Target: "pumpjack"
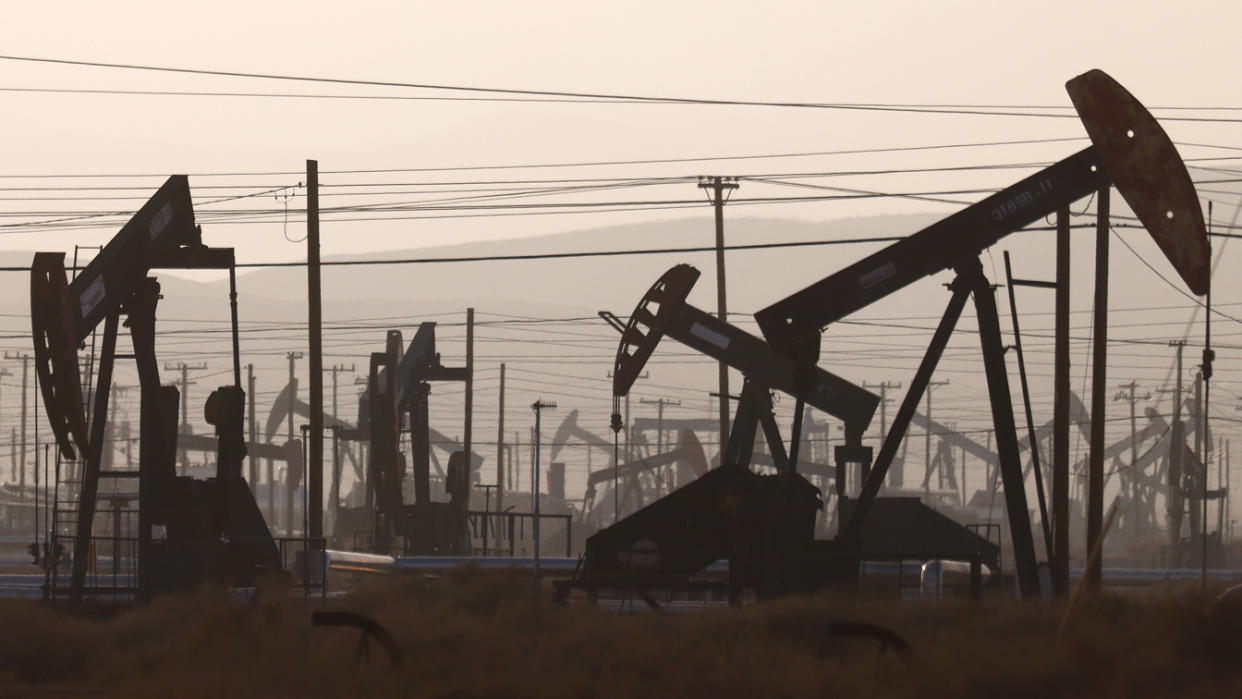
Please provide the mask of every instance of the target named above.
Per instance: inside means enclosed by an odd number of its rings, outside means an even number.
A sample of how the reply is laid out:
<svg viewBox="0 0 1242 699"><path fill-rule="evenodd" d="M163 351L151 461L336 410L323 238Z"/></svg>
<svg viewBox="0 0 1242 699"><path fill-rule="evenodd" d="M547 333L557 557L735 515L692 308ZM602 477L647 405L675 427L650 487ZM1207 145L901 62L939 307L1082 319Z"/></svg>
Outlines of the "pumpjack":
<svg viewBox="0 0 1242 699"><path fill-rule="evenodd" d="M429 403L431 381L466 381L470 367L454 368L442 366L435 342L435 323L422 323L407 348L402 352L402 333L396 329L388 331L385 351L372 353L367 387L362 403L367 408L359 421L370 441L367 471L367 505L363 511L370 516L371 548L379 554L397 551L409 555L470 555L468 512L473 453L469 461L461 450L450 455L445 476L445 490L450 502L434 502L431 497ZM413 471L413 504L405 504L404 484L406 467L399 445L403 416L408 424ZM342 512L341 526L356 526L357 514Z"/></svg>
<svg viewBox="0 0 1242 699"><path fill-rule="evenodd" d="M583 520L600 519L595 511L597 507L597 489L604 484L620 489L616 496L619 508L624 511L630 499L636 500L641 508L644 503L643 486L639 479L644 475L652 475L659 469L675 465L687 464L687 469L697 478L708 471L707 461L702 447L693 431L685 429L681 431L679 446L664 452L615 466L605 467L589 471L583 501Z"/></svg>
<svg viewBox="0 0 1242 699"><path fill-rule="evenodd" d="M588 540L582 583L589 590L622 580L640 588L646 582L688 577L720 557L730 560L731 594L749 586L763 596L854 581L879 528L896 537L932 532L893 531L890 505L877 497L906 430L968 298L974 299L1011 535L1018 590L1025 599L1041 592L993 287L984 275L978 255L1002 238L1098 190L1115 186L1195 294L1206 291L1208 262L1206 233L1194 186L1172 142L1148 111L1109 75L1095 69L1067 82L1067 89L1092 145L754 314L764 339L752 337L683 302L697 273L685 264L671 269L647 293L624 329L615 364L614 395L622 395L665 333L738 369L747 377L722 466ZM822 331L832 323L930 275L948 270L955 272L951 300L875 460L860 440L878 398L818 368ZM796 453L806 403L845 421L846 443L837 449L836 491L841 498L839 531L834 540L813 540L813 522L819 491L796 471ZM797 398L790 452L773 476L763 476L748 469L748 454L756 424L762 424L773 456L785 455L767 397L767 388L781 389ZM844 471L851 462L860 465L863 485L857 499L844 498ZM980 561L982 547L952 555L948 549L972 542L949 535L940 542L946 557Z"/></svg>
<svg viewBox="0 0 1242 699"><path fill-rule="evenodd" d="M31 268L31 316L37 377L61 459L81 462L69 595L71 604L82 603L96 520L98 485L101 478L137 481L137 522L133 532L136 573L130 591L142 602L164 592L185 590L208 581L251 587L265 572L281 570L280 553L242 476L241 464L247 453L243 429L245 394L241 389L234 249L206 247L195 219L187 176L172 176L73 280L67 282L63 253L37 252ZM148 273L157 269L225 269L229 270L234 384L217 388L206 401L205 418L216 429L218 462L215 478L202 481L176 475L179 393L176 387L161 385L155 353L155 319L161 284ZM114 363L121 315L130 332L141 392L140 458L138 471L100 470ZM102 322L103 333L89 424L86 417L77 348Z"/></svg>

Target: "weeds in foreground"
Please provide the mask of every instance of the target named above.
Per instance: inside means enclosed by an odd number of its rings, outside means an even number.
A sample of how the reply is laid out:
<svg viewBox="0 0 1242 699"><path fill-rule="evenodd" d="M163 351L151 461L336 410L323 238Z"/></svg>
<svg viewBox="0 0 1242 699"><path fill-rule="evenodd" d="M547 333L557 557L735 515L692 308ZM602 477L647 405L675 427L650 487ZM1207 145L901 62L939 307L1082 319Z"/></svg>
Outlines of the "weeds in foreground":
<svg viewBox="0 0 1242 699"><path fill-rule="evenodd" d="M328 607L362 613L382 624L397 640L405 659L396 669L378 652L356 662L357 630L311 626L311 608L301 601L270 596L256 603L236 602L224 590L205 589L194 595L167 598L106 620L78 618L28 601L0 601L0 695L9 690L97 691L118 697L272 696L753 697L757 696L1044 697L1242 697L1242 636L1237 615L1209 614L1207 601L1194 590L1157 590L1138 597L1105 596L1082 605L1059 642L1054 640L1062 609L1059 605L1008 602L907 604L830 595L784 600L735 610L717 609L681 614L615 614L582 604L556 608L545 596L537 609L528 575L463 569L438 578L411 576L377 582ZM833 622L870 622L894 631L912 646L912 658L885 651L875 642L834 635Z"/></svg>

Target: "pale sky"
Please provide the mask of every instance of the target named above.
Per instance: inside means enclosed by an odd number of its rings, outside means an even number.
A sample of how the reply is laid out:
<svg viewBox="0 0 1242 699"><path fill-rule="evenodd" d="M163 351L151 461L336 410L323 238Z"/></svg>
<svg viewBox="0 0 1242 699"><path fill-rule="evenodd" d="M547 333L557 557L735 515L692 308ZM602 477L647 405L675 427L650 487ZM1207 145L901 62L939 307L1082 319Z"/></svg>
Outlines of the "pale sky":
<svg viewBox="0 0 1242 699"><path fill-rule="evenodd" d="M188 173L208 244L237 247L240 262L303 259L301 215L305 159L319 159L323 207L358 206L363 210L324 214L322 232L325 256L536 235L655 220L711 216L708 208L659 208L659 202L702 202L693 178L700 175L772 176L785 184L746 181L736 197L772 198L833 194L790 184L896 193L959 191L943 198L968 203L1088 144L1063 87L1067 80L1094 67L1107 71L1153 110L1190 164L1202 198L1215 200L1217 224L1234 219L1239 192L1235 160L1204 160L1242 155L1242 101L1235 96L1239 2L770 2L488 3L166 2L40 3L0 1L0 53L5 56L404 83L721 100L929 106L1066 115L1070 118L743 106L477 101L489 94L196 75L0 60L0 112L6 125L0 187L0 250L72 250L74 244L104 243L169 173ZM960 205L897 198L732 205L728 214L822 220L887 213L949 214ZM447 200L446 205L641 202L650 204L551 214L541 210L409 211L411 204ZM1141 271L1113 282L1113 305L1188 303ZM387 99L53 93L30 90L105 90L383 96ZM1029 241L1023 263L1031 276L1051 276L1050 248ZM1242 302L1242 285L1230 285L1237 252L1227 252L1216 303ZM945 397L972 404L983 381L965 371ZM23 223L102 214L95 229L68 222L36 230ZM1228 388L1238 351L1222 347L1217 377ZM1144 349L1155 385L1170 353L1161 347ZM564 194L550 188L599 182L641 185ZM14 273L0 277L7 294L25 298L26 278ZM846 155L840 151L953 145L966 147ZM1172 274L1150 242L1131 237L1142 255ZM705 244L704 227L668 244ZM1075 309L1087 308L1089 275L1075 293ZM945 299L936 295L922 312L939 315ZM605 162L591 167L493 167ZM852 175L841 172L916 169L922 172ZM1076 254L1076 266L1089 267L1089 246ZM384 215L375 208L396 204L408 210ZM616 341L600 328L605 355ZM855 371L853 381L890 378ZM278 374L284 361L276 356L265 369ZM797 157L697 160L780 154ZM487 198L521 190L536 196ZM23 321L5 324L18 337ZM987 165L979 170L924 171Z"/></svg>
<svg viewBox="0 0 1242 699"><path fill-rule="evenodd" d="M586 3L100 3L61 4L5 2L0 32L4 55L395 82L718 99L847 103L1017 105L1069 107L1064 81L1094 66L1108 71L1149 106L1231 106L1234 36L1242 10L1236 3L1056 2L1029 4L982 2L632 3L610 6ZM8 135L1 175L301 172L307 158L319 159L324 184L572 177L636 177L751 174L1053 161L1086 144L1078 120L751 107L160 96L0 92ZM467 93L215 77L0 61L0 87L481 97ZM359 223L324 227L325 254L563 231L685 213L637 212ZM344 176L331 171L690 158L901 147L1071 137L1075 142L912 153L507 171L499 170ZM838 178L832 183L888 191L922 191L1003 186L1014 179L1006 173ZM281 240L282 224L209 226L213 241L238 245L245 259L292 259L302 250ZM951 211L943 205L888 200L762 206L764 214L820 219L898 210ZM200 211L210 210L207 184L239 186L229 196L296 184L302 177L291 174L255 177L191 177ZM1238 124L1178 122L1165 125L1181 143L1232 144ZM7 202L2 210L41 213L125 210L124 200ZM620 199L695 199L692 184L621 190ZM0 246L18 249L86 241L81 230L39 239L9 232ZM325 189L323 205L412 201L398 196L353 197ZM806 191L749 186L751 196L797 195ZM264 196L242 202L243 206L282 207L287 202ZM1185 147L1183 156L1222 156L1229 152ZM123 182L155 189L159 177ZM1235 112L1194 112L1195 116L1228 117Z"/></svg>

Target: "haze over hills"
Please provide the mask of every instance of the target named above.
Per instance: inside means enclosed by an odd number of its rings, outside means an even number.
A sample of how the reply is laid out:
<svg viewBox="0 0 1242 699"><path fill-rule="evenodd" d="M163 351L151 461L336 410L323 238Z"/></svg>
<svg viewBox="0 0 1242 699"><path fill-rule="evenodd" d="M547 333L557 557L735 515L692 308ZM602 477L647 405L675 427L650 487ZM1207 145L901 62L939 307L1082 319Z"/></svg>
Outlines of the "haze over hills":
<svg viewBox="0 0 1242 699"><path fill-rule="evenodd" d="M356 416L354 379L365 375L369 354L382 348L387 328L402 329L407 343L420 321L437 321L438 348L449 367L464 364L465 308L476 308L475 442L479 453L494 461L500 362L506 363L506 440L527 439L532 417L528 405L538 397L559 401L563 411L579 407L582 426L604 436L611 407L609 380L618 336L595 316L603 308L626 317L650 285L672 264L690 262L703 272L689 302L711 312L716 308L714 252L698 252L547 259L414 264L329 265L323 268L325 366L353 367L337 377L341 417ZM943 272L896 293L827 331L821 365L856 383L908 382L948 298ZM210 389L230 380L227 285L225 274L160 272L164 298L160 303L158 353L165 382L175 381L179 362L207 368L190 372L189 419L194 432L206 432L200 407ZM240 269L238 279L242 364L254 364L259 422L288 378L287 352L306 350L306 269L300 267ZM715 244L710 215L691 219L608 227L520 239L405 250L348 258L352 260L394 260L701 247ZM882 247L882 242L728 252L727 262L731 322L757 333L750 314ZM666 408L669 417L710 417L716 413L708 393L716 389L716 365L670 340L660 346L633 392L633 415L654 414L643 398L681 401ZM820 222L765 218L726 218L726 240L729 245L836 240L908 235L940 216L885 216ZM989 422L970 306L936 375L951 382L936 393L938 416L982 438ZM1137 379L1154 390L1167 375L1168 358L1162 336L1182 334L1187 311L1115 311L1113 337L1161 335L1160 346L1115 345L1110 360L1110 382ZM1019 296L1037 416L1051 413L1051 293L1023 292ZM1189 305L1121 248L1112 259L1114 309ZM1014 250L1015 274L1031 278L1051 278L1051 249L1046 231L1014 234L982 258L990 279L1003 282L1000 249ZM1074 237L1074 368L1083 373L1089 344L1091 241L1087 234ZM4 350L29 353L27 275L10 271L3 276ZM458 385L436 385L432 398L433 427L453 437L462 433L463 388ZM0 417L6 426L18 425L19 378L4 379ZM136 391L116 397L116 415L136 419ZM1137 231L1126 237L1153 266L1163 265ZM571 453L567 487L575 493L585 476L585 463L575 464ZM25 268L31 253L0 253L0 265ZM116 383L136 385L131 362L120 361ZM304 400L307 396L306 358L294 362ZM324 236L351 235L344 225L324 224ZM1233 357L1221 347L1216 372L1226 373ZM1009 334L1007 301L1001 296L1002 329ZM1117 420L1109 425L1111 439L1128 427ZM777 405L778 416L789 412L792 402ZM238 261L247 261L247 250L238 247Z"/></svg>

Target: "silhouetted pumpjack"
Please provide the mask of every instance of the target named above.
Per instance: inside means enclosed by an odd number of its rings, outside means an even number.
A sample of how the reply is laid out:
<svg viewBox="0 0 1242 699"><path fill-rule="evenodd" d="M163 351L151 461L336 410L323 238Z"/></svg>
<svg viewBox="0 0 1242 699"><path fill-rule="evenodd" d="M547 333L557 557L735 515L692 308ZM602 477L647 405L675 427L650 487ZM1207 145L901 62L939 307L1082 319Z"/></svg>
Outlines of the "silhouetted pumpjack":
<svg viewBox="0 0 1242 699"><path fill-rule="evenodd" d="M246 452L243 430L245 398L240 381L233 249L203 246L185 176L172 176L70 284L66 280L63 253L36 253L32 266L31 314L38 381L59 450L64 459L84 459L69 597L74 605L82 601L92 534L119 319L125 314L142 391L139 472L104 471L102 475L113 478L136 478L138 487L137 566L136 593L143 602L162 592L186 589L208 581L250 586L266 571L278 571L282 565L277 548L240 471ZM203 481L176 476L174 463L177 446L179 392L174 386L161 386L155 352L155 309L161 293L159 283L147 273L158 268L230 270L234 384L218 388L206 402L206 419L216 429L218 454L216 478ZM103 321L104 327L89 435L77 358L78 346ZM152 529L159 526L167 533L161 540L153 540Z"/></svg>
<svg viewBox="0 0 1242 699"><path fill-rule="evenodd" d="M841 512L847 516L835 541L812 543L804 509L811 501L799 495L810 485L794 473L796 458L776 476L761 477L738 468L739 452L731 435L726 456L714 479L703 478L591 538L582 570L587 586L619 580L636 542L643 542L642 562L651 571L662 569L681 574L711 556L731 558L731 569L765 585L760 592L810 588L831 580L855 577L868 534L867 519L901 440L968 298L974 297L1020 590L1024 598L1039 595L1038 574L993 289L984 276L978 255L1001 238L1103 187L1115 186L1194 292L1207 290L1208 250L1205 229L1194 186L1170 139L1141 104L1107 75L1095 69L1069 81L1066 86L1093 145L850 266L755 314L768 351L751 372L785 377L789 384L748 382L738 409L740 423L744 407L758 412L774 454L783 453L765 400L768 386L788 391L798 398L792 444L798 444L803 402L813 404L822 329L831 323L929 275L953 269L952 298L879 453L855 503L842 502ZM671 269L648 293L626 326L618 353L614 394L620 395L650 355L661 335L690 315L695 321L679 340L710 353L733 353L736 340L754 347L745 334L694 316L683 302L696 273ZM842 461L870 459L869 449L838 455L838 493L842 493ZM680 541L712 539L711 551L700 550L691 561ZM649 540L654 533L665 539L660 544ZM846 416L847 447L852 426ZM683 521L684 532L671 525Z"/></svg>

